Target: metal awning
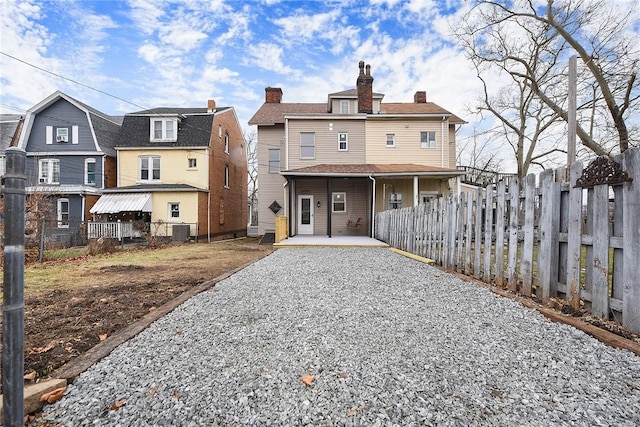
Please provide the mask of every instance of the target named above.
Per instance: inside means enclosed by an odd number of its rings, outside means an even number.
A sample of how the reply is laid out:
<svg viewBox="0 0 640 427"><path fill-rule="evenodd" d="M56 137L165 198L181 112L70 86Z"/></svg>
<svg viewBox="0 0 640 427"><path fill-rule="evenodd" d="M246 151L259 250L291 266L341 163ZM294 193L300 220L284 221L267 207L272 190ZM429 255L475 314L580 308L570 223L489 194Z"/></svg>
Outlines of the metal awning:
<svg viewBox="0 0 640 427"><path fill-rule="evenodd" d="M119 193L117 194L108 194L102 195L90 210L90 214L107 214L123 212L136 212L140 211L145 212L152 212L152 193Z"/></svg>

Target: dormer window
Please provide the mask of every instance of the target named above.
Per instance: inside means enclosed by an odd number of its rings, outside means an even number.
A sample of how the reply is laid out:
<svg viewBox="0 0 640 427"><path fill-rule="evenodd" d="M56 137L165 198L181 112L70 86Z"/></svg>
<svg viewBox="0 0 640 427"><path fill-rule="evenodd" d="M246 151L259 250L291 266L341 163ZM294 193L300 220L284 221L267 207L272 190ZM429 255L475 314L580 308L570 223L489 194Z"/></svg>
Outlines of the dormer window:
<svg viewBox="0 0 640 427"><path fill-rule="evenodd" d="M175 142L177 138L176 135L177 123L177 119L151 118L151 133L150 137L151 141L170 141Z"/></svg>
<svg viewBox="0 0 640 427"><path fill-rule="evenodd" d="M56 142L65 143L69 141L69 132L68 128L64 127L66 128L56 128Z"/></svg>
<svg viewBox="0 0 640 427"><path fill-rule="evenodd" d="M349 114L349 101L347 100L341 100L340 103L340 113L343 114Z"/></svg>

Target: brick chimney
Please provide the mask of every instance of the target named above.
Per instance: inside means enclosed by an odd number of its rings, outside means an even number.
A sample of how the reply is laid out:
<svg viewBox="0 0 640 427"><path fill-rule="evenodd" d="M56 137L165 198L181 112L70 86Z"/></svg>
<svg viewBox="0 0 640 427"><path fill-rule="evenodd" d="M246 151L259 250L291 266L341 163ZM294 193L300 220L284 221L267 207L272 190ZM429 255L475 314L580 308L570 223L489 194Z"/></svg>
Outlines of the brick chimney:
<svg viewBox="0 0 640 427"><path fill-rule="evenodd" d="M425 103L427 102L426 97L426 92L424 91L416 91L416 93L414 95L414 103Z"/></svg>
<svg viewBox="0 0 640 427"><path fill-rule="evenodd" d="M358 113L373 113L373 78L370 73L370 65L366 64L366 72L365 69L365 62L360 60L359 65L360 72L356 82L358 101Z"/></svg>
<svg viewBox="0 0 640 427"><path fill-rule="evenodd" d="M267 87L265 90L265 102L268 103L281 103L282 99L282 92L281 88L277 88Z"/></svg>
<svg viewBox="0 0 640 427"><path fill-rule="evenodd" d="M215 112L216 106L215 100L211 99L209 99L207 105L207 112L212 113L210 112Z"/></svg>

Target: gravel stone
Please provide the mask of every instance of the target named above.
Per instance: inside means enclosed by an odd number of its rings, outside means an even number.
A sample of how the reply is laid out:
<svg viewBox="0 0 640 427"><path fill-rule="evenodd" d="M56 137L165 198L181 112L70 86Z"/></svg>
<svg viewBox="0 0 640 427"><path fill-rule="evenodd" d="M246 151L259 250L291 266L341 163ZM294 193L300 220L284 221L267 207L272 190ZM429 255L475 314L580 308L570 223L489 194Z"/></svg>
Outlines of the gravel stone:
<svg viewBox="0 0 640 427"><path fill-rule="evenodd" d="M640 358L627 351L612 348L569 326L548 321L537 312L435 268L381 248L310 248L281 248L188 301L118 348L75 380L61 401L45 407L38 423L57 423L67 426L278 426L282 425L337 426L547 426L640 425ZM301 381L304 375L315 376L309 387ZM113 404L124 399L127 403L115 411Z"/></svg>

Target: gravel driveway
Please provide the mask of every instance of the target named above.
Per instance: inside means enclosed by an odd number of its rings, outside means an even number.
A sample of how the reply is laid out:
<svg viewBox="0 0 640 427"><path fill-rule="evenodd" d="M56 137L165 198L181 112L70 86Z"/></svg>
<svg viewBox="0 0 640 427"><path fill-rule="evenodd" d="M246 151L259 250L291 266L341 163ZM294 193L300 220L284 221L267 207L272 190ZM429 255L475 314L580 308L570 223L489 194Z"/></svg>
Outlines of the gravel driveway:
<svg viewBox="0 0 640 427"><path fill-rule="evenodd" d="M572 327L547 321L542 315L478 286L382 248L283 248L228 278L209 291L199 294L120 347L75 380L62 400L44 409L44 419L69 426L100 425L207 426L272 425L295 426L526 425L537 426L560 425L585 426L603 425L640 426L640 358L627 351L610 348Z"/></svg>

